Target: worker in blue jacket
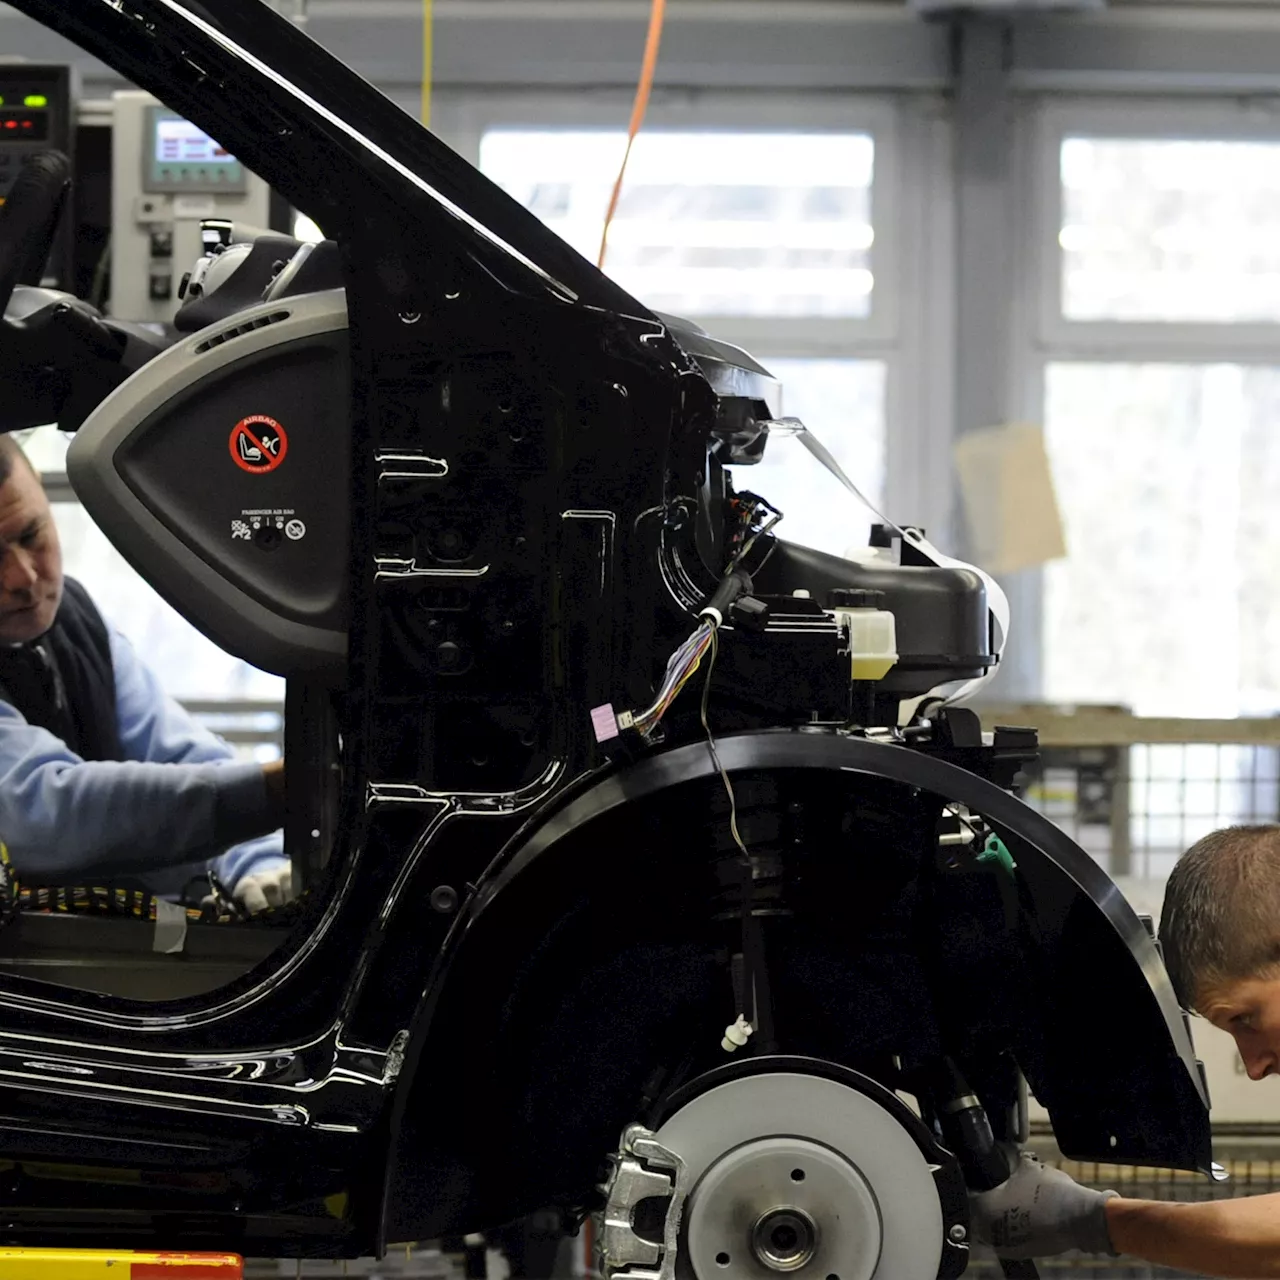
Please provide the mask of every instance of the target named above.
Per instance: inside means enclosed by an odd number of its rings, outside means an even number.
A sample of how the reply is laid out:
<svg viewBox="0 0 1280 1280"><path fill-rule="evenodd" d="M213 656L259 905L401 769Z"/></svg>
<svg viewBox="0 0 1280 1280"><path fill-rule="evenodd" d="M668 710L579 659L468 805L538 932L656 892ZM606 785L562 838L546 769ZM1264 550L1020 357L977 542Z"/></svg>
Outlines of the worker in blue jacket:
<svg viewBox="0 0 1280 1280"><path fill-rule="evenodd" d="M290 899L290 863L282 855L283 767L236 760L230 748L169 697L125 637L105 622L82 585L63 576L59 538L41 480L10 436L0 438L0 839L7 845L20 883L38 885L139 883L153 893L173 896L211 871L245 909L258 910Z"/></svg>

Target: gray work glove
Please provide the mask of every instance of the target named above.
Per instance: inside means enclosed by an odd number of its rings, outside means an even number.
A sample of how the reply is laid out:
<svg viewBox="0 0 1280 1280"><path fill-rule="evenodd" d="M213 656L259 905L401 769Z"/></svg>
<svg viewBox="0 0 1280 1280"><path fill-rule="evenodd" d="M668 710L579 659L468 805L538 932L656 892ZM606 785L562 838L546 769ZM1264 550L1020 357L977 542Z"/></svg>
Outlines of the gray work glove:
<svg viewBox="0 0 1280 1280"><path fill-rule="evenodd" d="M235 885L231 895L237 907L246 914L252 914L293 901L296 896L292 882L292 865L289 860L274 856L258 860L254 869L241 876ZM217 895L208 895L202 899L202 907L216 907L220 904Z"/></svg>
<svg viewBox="0 0 1280 1280"><path fill-rule="evenodd" d="M1062 1171L1046 1167L1031 1152L1009 1149L1013 1171L1007 1181L990 1191L969 1194L973 1232L978 1240L993 1247L1000 1257L1017 1260L1045 1257L1073 1250L1117 1256L1111 1245L1104 1204L1119 1194L1114 1191L1096 1191L1080 1186Z"/></svg>
<svg viewBox="0 0 1280 1280"><path fill-rule="evenodd" d="M233 896L242 909L250 914L286 904L295 898L292 886L292 870L290 862L274 860L260 870L252 871L242 876L235 886Z"/></svg>

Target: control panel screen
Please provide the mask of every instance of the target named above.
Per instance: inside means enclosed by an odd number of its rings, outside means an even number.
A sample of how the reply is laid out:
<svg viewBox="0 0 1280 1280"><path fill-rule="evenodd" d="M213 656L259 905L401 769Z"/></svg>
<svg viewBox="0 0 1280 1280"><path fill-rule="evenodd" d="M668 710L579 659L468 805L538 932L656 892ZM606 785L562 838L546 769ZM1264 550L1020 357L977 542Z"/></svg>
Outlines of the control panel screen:
<svg viewBox="0 0 1280 1280"><path fill-rule="evenodd" d="M235 193L244 191L245 177L243 167L224 147L197 126L162 109L150 113L146 171L146 190L203 193Z"/></svg>
<svg viewBox="0 0 1280 1280"><path fill-rule="evenodd" d="M185 120L160 118L155 123L155 157L161 163L228 164L236 163L233 157L207 134Z"/></svg>
<svg viewBox="0 0 1280 1280"><path fill-rule="evenodd" d="M45 141L49 135L49 114L47 110L18 109L0 108L0 141Z"/></svg>

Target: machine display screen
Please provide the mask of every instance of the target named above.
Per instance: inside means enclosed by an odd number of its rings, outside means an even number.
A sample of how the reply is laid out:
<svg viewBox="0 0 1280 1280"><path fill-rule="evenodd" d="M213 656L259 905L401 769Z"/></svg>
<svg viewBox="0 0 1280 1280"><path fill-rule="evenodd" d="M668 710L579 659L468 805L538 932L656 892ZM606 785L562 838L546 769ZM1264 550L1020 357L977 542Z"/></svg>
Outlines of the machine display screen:
<svg viewBox="0 0 1280 1280"><path fill-rule="evenodd" d="M43 141L48 138L49 128L49 112L45 110L21 109L0 109L0 141L38 140Z"/></svg>
<svg viewBox="0 0 1280 1280"><path fill-rule="evenodd" d="M244 170L238 161L214 139L195 125L162 109L151 112L146 164L147 189L213 193L243 190Z"/></svg>
<svg viewBox="0 0 1280 1280"><path fill-rule="evenodd" d="M209 164L236 164L234 158L207 134L185 120L160 118L155 122L155 155L159 163Z"/></svg>

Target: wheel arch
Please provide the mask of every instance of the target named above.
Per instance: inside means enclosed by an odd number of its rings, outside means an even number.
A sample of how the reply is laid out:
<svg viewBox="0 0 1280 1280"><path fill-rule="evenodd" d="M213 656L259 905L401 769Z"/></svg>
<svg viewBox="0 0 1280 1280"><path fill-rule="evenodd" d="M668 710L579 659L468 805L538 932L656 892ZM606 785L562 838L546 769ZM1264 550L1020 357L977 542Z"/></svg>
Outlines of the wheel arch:
<svg viewBox="0 0 1280 1280"><path fill-rule="evenodd" d="M1101 868L1065 834L1010 793L966 769L906 747L824 732L768 731L727 736L716 744L726 773L808 771L874 778L967 807L987 819L1016 856L1021 906L1035 919L1034 946L1043 951L1046 997L1059 1016L1047 1016L1050 1047L1038 1064L1037 1095L1050 1111L1063 1152L1080 1159L1149 1163L1208 1171L1210 1160L1207 1095L1186 1022L1151 935ZM465 1226L466 1215L484 1212L475 1199L474 1163L492 1156L482 1140L472 1149L433 1150L431 1125L423 1123L468 1068L470 1036L503 1014L494 1001L495 982L475 982L489 967L507 962L502 926L516 917L546 921L551 936L564 918L549 889L555 856L578 840L572 863L583 882L583 901L624 921L626 903L603 901L609 851L585 848L582 833L609 816L643 813L645 804L680 784L714 778L716 768L704 743L695 743L650 756L588 784L518 834L495 859L464 906L413 1018L406 1057L393 1097L381 1216L383 1242L416 1225L436 1233ZM1115 1029L1123 1043L1109 1044L1105 1064L1095 1059L1082 1027L1070 1024L1087 1013ZM486 1120L488 1145L519 1116L498 1116ZM478 988L489 992L485 1000L469 1004L468 995ZM1105 966L1107 982L1097 985L1098 966Z"/></svg>

